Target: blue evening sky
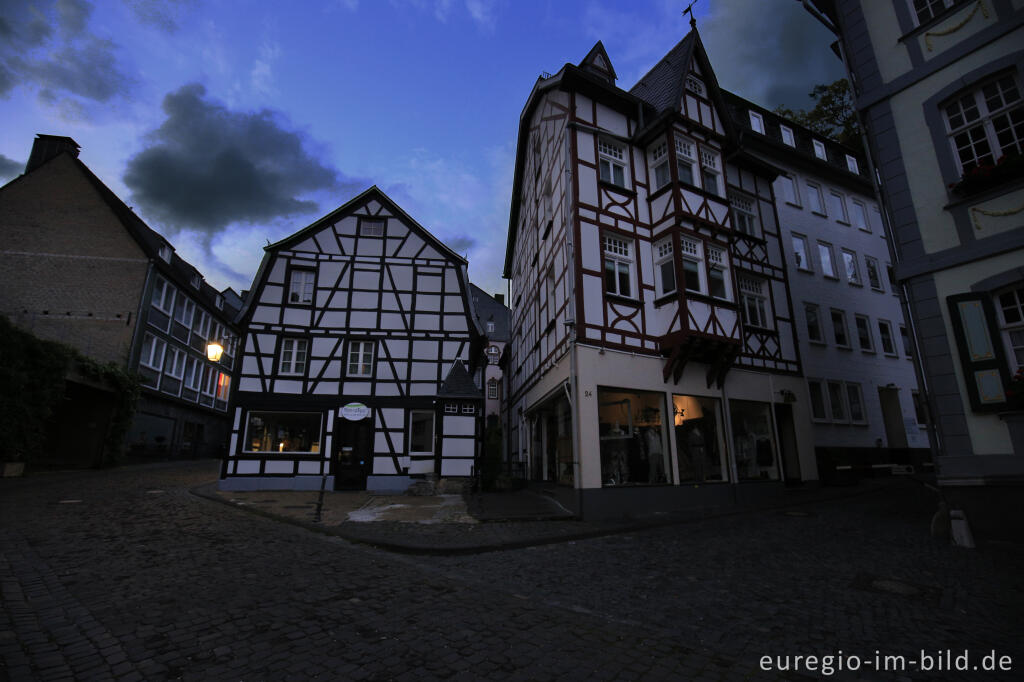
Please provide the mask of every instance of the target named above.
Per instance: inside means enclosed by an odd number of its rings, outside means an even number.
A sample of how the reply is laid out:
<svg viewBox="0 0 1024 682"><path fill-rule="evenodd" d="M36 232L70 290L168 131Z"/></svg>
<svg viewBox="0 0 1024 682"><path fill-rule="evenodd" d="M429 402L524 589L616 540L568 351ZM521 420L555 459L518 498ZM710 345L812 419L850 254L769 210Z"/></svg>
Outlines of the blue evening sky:
<svg viewBox="0 0 1024 682"><path fill-rule="evenodd" d="M216 287L248 288L267 244L293 233L375 183L426 228L469 259L471 279L489 292L505 291L501 278L519 114L538 75L580 61L598 39L602 41L626 90L689 31L682 1L347 0L273 2L265 0L0 0L0 182L22 173L35 133L71 136L81 145L81 159L152 227L166 236ZM810 108L810 88L842 77L841 65L827 49L832 37L795 0L698 0L695 7L699 30L721 85L768 107Z"/></svg>

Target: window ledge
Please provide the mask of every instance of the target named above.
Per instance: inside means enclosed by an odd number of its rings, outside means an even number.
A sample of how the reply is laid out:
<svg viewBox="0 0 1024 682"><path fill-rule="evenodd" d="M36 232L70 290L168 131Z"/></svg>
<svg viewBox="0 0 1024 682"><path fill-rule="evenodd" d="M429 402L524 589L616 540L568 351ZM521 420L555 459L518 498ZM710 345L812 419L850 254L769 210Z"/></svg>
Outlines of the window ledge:
<svg viewBox="0 0 1024 682"><path fill-rule="evenodd" d="M801 272L807 274L813 275L815 271L811 269L800 267L799 266L796 268L798 272Z"/></svg>
<svg viewBox="0 0 1024 682"><path fill-rule="evenodd" d="M851 223L848 222L843 220L839 220L837 219L836 221L837 223L846 227L851 227Z"/></svg>
<svg viewBox="0 0 1024 682"><path fill-rule="evenodd" d="M842 345L836 344L836 348L840 350L847 351L852 351L853 349L851 346L847 345Z"/></svg>
<svg viewBox="0 0 1024 682"><path fill-rule="evenodd" d="M622 303L634 305L638 307L641 305L641 301L634 298L612 293L605 293L605 299L618 303Z"/></svg>
<svg viewBox="0 0 1024 682"><path fill-rule="evenodd" d="M943 208L948 211L969 204L974 204L983 202L1003 195L1019 189L1024 188L1024 179L1020 178L1008 179L989 188L966 196L959 196L950 191L951 200Z"/></svg>
<svg viewBox="0 0 1024 682"><path fill-rule="evenodd" d="M659 308L665 305L673 302L677 300L678 292L673 291L662 295L654 299L653 303L655 308Z"/></svg>
<svg viewBox="0 0 1024 682"><path fill-rule="evenodd" d="M811 213L820 217L827 218L829 216L825 213L811 209Z"/></svg>
<svg viewBox="0 0 1024 682"><path fill-rule="evenodd" d="M802 210L802 205L797 203L786 200L784 203L789 206Z"/></svg>
<svg viewBox="0 0 1024 682"><path fill-rule="evenodd" d="M598 186L613 191L635 198L636 196L636 191L632 189L626 188L604 180L598 179Z"/></svg>

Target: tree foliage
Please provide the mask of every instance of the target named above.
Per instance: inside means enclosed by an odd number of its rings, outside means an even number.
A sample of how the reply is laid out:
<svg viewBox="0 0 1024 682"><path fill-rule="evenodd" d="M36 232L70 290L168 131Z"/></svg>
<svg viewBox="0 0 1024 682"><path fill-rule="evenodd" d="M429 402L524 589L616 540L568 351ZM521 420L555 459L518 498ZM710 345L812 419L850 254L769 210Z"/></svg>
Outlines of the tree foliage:
<svg viewBox="0 0 1024 682"><path fill-rule="evenodd" d="M775 112L819 134L851 147L860 148L860 131L857 120L853 97L848 81L844 78L827 85L819 84L814 87L809 96L816 104L811 110L793 110L783 107L778 107Z"/></svg>

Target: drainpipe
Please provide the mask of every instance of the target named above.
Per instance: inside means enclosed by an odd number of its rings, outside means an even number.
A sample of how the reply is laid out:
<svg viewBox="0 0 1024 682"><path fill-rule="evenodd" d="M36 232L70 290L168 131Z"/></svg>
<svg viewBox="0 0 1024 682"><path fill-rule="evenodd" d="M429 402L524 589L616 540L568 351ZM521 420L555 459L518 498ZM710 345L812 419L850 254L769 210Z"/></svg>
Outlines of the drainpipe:
<svg viewBox="0 0 1024 682"><path fill-rule="evenodd" d="M935 422L936 412L923 368L921 346L915 323L910 311L906 287L898 283L898 298L913 349L912 364L921 396L925 401L929 412L926 427L929 438L929 448L936 474L938 474L939 460L942 450ZM899 263L899 253L895 247L895 237L887 211L879 174L874 161L867 133L867 128L858 108L854 105L854 111L860 131L860 138L875 192L875 198L879 205L888 250L894 269ZM799 0L805 9L837 37L838 51L849 83L852 91L854 83L853 75L847 58L845 46L838 27L830 20L809 4L809 0Z"/></svg>
<svg viewBox="0 0 1024 682"><path fill-rule="evenodd" d="M572 451L574 482L577 500L576 509L578 514L582 509L582 490L579 434L581 421L578 397L578 362L576 292L576 276L575 253L573 237L573 228L574 224L572 208L575 197L574 193L573 172L570 137L573 133L567 128L564 145L565 165L564 182L565 180L564 223L566 234L566 254L570 284L567 296L569 304L568 310L572 317L565 322L569 332L570 356L570 380L566 390L569 394L572 435Z"/></svg>

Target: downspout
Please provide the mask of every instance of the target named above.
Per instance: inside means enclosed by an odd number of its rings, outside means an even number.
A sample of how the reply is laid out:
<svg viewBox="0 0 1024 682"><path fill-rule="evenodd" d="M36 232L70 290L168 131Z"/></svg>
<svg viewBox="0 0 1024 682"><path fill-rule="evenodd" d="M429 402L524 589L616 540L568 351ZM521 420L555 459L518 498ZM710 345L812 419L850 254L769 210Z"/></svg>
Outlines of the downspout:
<svg viewBox="0 0 1024 682"><path fill-rule="evenodd" d="M569 395L572 435L572 451L574 482L574 488L576 492L576 514L582 513L582 489L580 451L580 408L578 398L578 364L576 292L576 271L575 252L573 236L575 223L572 208L575 197L571 148L571 131L566 129L564 148L565 162L564 178L565 182L563 222L566 235L566 254L570 284L568 295L570 318L565 321L569 329L570 359L570 381L566 388Z"/></svg>
<svg viewBox="0 0 1024 682"><path fill-rule="evenodd" d="M898 298L913 348L912 364L919 389L929 411L926 427L929 438L929 449L936 475L938 472L938 460L942 450L935 422L936 412L923 368L921 346L915 322L911 314L905 285L898 283ZM875 198L879 205L886 242L893 268L899 264L899 254L895 247L895 238L887 211L879 174L872 155L866 127L860 111L855 105L853 109L859 128L862 145L875 193ZM838 51L852 92L854 85L853 75L846 54L845 46L838 27L816 9L809 4L809 0L799 0L805 9L837 37Z"/></svg>

